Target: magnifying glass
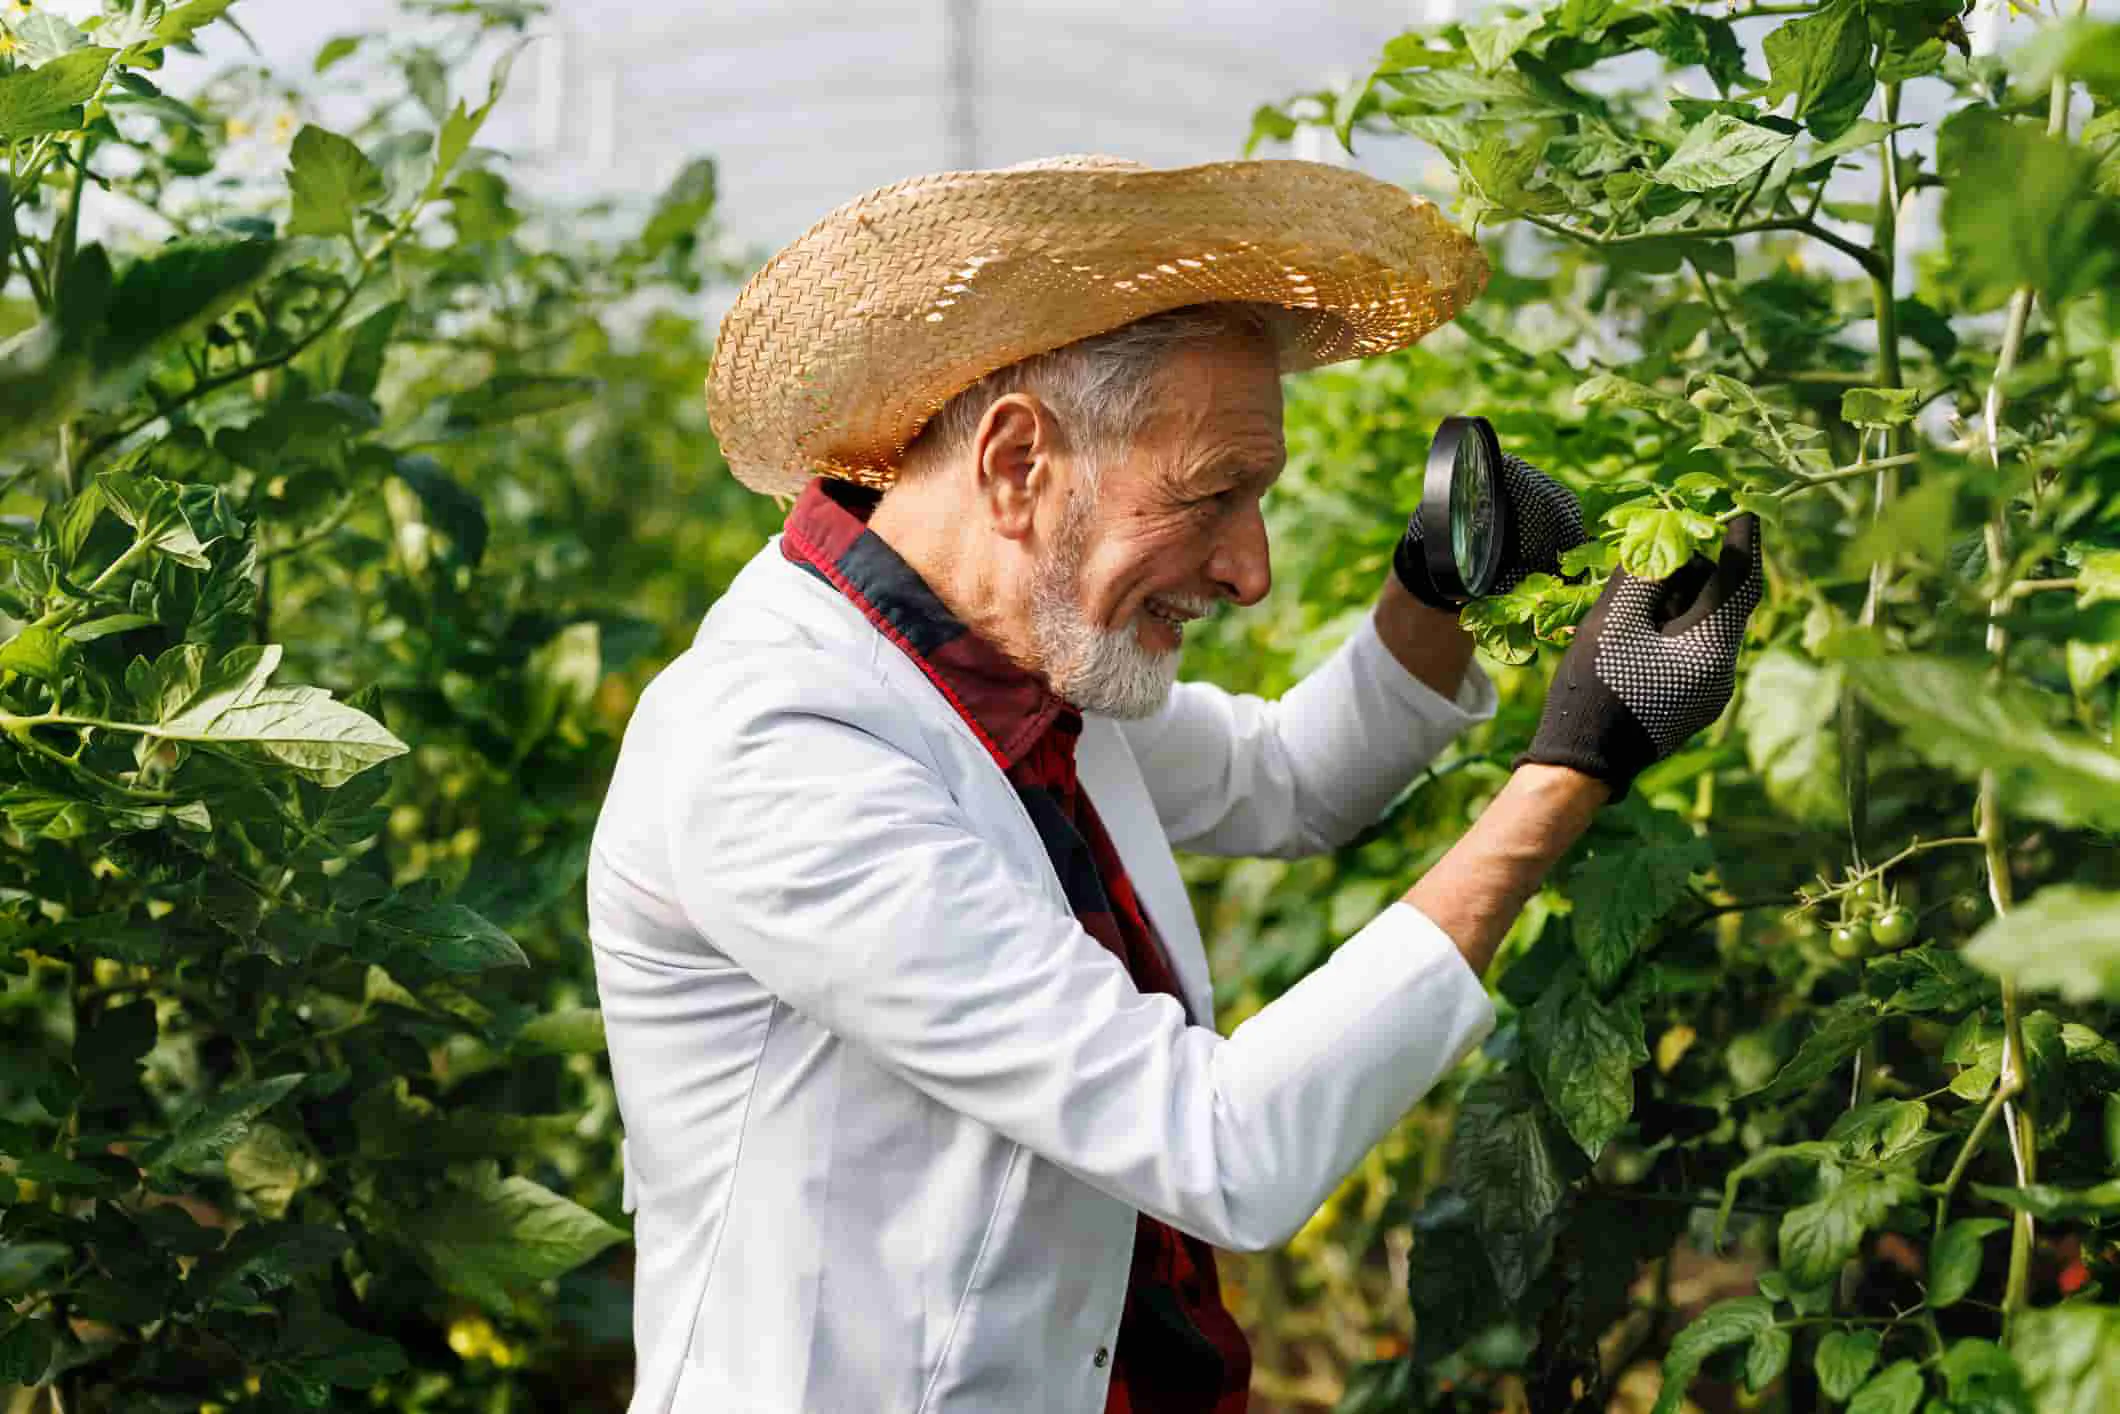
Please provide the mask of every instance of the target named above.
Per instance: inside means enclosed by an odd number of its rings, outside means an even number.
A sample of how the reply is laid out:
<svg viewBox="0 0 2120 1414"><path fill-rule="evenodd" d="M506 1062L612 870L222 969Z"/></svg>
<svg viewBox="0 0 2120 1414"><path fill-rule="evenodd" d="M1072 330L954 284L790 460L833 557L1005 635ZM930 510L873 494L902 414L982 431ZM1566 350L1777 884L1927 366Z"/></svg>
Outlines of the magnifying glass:
<svg viewBox="0 0 2120 1414"><path fill-rule="evenodd" d="M1501 451L1493 426L1481 416L1449 416L1441 422L1427 458L1422 499L1417 513L1421 526L1422 548L1432 584L1454 603L1461 604L1488 593L1496 581L1501 561L1505 507L1500 485Z"/></svg>

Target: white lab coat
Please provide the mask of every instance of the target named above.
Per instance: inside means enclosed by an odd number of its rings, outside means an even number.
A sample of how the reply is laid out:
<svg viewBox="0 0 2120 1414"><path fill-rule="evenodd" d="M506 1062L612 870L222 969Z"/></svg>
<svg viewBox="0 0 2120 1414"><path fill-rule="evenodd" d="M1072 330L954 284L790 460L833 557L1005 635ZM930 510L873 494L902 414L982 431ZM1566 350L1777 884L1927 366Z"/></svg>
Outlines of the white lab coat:
<svg viewBox="0 0 2120 1414"><path fill-rule="evenodd" d="M1223 1039L1214 1029L1206 958L1171 847L1228 855L1294 856L1330 849L1360 830L1458 731L1493 714L1494 688L1475 666L1452 702L1405 673L1368 624L1277 703L1182 683L1159 714L1139 722L1086 719L1077 767L1178 977L1185 1001L1137 992L1118 960L1077 924L1016 789L933 684L840 593L784 560L776 536L710 610L695 640L643 693L595 833L587 886L594 961L626 1141L626 1205L636 1213L636 1414L1090 1414L1103 1409L1139 1210L1224 1249L1255 1250L1284 1242L1397 1119L1494 1026L1486 991L1443 932L1410 905L1392 904L1310 976Z"/></svg>

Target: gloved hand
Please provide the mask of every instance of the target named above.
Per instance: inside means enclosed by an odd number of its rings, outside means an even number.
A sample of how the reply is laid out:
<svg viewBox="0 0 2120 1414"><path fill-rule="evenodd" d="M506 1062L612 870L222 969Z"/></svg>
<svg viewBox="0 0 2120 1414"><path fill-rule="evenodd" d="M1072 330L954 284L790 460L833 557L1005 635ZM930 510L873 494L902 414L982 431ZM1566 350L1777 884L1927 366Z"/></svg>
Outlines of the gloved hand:
<svg viewBox="0 0 2120 1414"><path fill-rule="evenodd" d="M1749 616L1762 597L1764 586L1758 516L1747 513L1730 521L1718 562L1699 555L1663 581L1643 580L1618 569L1572 640L1547 697L1541 721L1529 748L1512 764L1539 763L1567 766L1609 783L1613 802L1623 799L1634 777L1649 765L1668 756L1721 714L1733 694L1735 665Z"/></svg>
<svg viewBox="0 0 2120 1414"><path fill-rule="evenodd" d="M1557 481L1517 457L1503 453L1498 486L1507 508L1499 571L1492 592L1506 592L1532 573L1558 574L1560 554L1587 541L1581 509L1573 493ZM1407 528L1393 555L1393 568L1398 579L1414 597L1431 606L1455 614L1458 608L1436 588L1424 562L1418 514L1409 518Z"/></svg>

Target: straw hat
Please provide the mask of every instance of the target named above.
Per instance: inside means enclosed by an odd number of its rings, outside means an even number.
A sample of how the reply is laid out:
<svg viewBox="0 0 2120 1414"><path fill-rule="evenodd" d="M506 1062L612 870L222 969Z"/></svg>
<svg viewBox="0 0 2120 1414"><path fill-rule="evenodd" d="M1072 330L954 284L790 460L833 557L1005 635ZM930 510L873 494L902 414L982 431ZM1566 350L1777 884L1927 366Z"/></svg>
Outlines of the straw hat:
<svg viewBox="0 0 2120 1414"><path fill-rule="evenodd" d="M1166 310L1211 301L1263 301L1298 312L1281 361L1286 372L1406 347L1450 320L1486 286L1487 264L1474 241L1450 225L1433 204L1371 177L1324 164L1284 160L1230 161L1161 171L1110 157L1060 157L998 170L950 172L912 178L862 195L831 213L775 256L747 283L723 321L706 389L710 418L734 475L757 492L791 496L818 473L886 487L907 444L949 398L997 368Z"/></svg>

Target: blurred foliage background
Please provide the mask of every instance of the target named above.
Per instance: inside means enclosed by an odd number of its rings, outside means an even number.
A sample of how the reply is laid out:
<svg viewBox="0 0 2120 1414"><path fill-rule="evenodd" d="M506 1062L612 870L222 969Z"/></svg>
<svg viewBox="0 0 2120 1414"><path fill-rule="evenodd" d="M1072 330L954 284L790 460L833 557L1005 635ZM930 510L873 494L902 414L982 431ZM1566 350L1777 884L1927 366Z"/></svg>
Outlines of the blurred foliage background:
<svg viewBox="0 0 2120 1414"><path fill-rule="evenodd" d="M1278 577L1268 602L1189 633L1187 674L1271 696L1329 652L1372 601L1440 416L1484 412L1509 448L1576 486L1602 535L1574 583L1531 584L1473 616L1503 710L1436 761L1365 838L1328 859L1184 862L1212 949L1225 1031L1287 988L1412 882L1476 817L1534 725L1554 651L1613 562L1646 571L1712 545L1740 507L1768 515L1770 595L1733 711L1599 824L1521 917L1496 974L1505 1022L1490 1045L1380 1146L1288 1248L1225 1269L1258 1355L1258 1410L1675 1408L1685 1386L1708 1408L2095 1409L2120 1385L2111 1219L2120 1212L2120 1055L2106 1039L2120 963L2120 767L2111 747L2120 611L2115 26L2053 20L2008 63L1961 52L1955 3L1873 0L1744 7L1567 0L1400 36L1348 88L1259 108L1255 144L1326 125L1351 142L1424 142L1449 164L1496 267L1476 309L1414 351L1289 382L1290 467L1269 503ZM413 0L405 33L334 40L314 66L375 105L339 132L306 122L300 94L246 64L182 93L162 87L163 57L229 17L227 0L125 0L85 18L15 1L0 17L0 867L0 1373L18 1410L622 1408L630 1372L627 1226L578 886L590 824L634 698L781 516L720 465L698 394L713 331L700 311L744 273L714 260L714 167L695 162L646 211L532 201L478 135L537 6ZM1603 64L1712 82L1712 101L1591 80ZM1942 188L1941 241L1900 239L1905 202ZM1938 121L1895 128L1901 86L1920 83ZM91 241L79 223L87 202L140 216Z"/></svg>

